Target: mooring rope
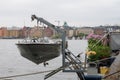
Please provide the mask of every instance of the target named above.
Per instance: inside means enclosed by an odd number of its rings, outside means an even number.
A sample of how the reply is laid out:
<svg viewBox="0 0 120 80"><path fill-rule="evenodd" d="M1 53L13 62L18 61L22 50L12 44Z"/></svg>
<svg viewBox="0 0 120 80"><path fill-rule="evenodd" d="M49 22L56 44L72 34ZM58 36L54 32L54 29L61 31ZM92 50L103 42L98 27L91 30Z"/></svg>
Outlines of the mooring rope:
<svg viewBox="0 0 120 80"><path fill-rule="evenodd" d="M107 79L106 78L116 74L119 73L120 73L120 69L119 71L114 72L103 77L103 79Z"/></svg>
<svg viewBox="0 0 120 80"><path fill-rule="evenodd" d="M90 63L94 63L104 61L112 58L116 58L116 56L113 56L106 58L94 61L87 62Z"/></svg>
<svg viewBox="0 0 120 80"><path fill-rule="evenodd" d="M48 71L43 71L31 73L21 74L8 76L2 77L0 77L0 79L4 79L8 78L19 77L32 75L40 74L50 72L54 70L46 70Z"/></svg>

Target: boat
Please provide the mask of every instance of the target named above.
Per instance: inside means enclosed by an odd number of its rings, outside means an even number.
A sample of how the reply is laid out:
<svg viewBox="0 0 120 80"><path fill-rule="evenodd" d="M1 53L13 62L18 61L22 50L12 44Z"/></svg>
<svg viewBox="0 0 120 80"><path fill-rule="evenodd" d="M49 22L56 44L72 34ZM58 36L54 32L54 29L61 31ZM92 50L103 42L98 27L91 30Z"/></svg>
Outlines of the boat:
<svg viewBox="0 0 120 80"><path fill-rule="evenodd" d="M62 45L60 40L56 41L49 39L45 37L44 38L44 34L42 35L43 37L38 39L37 38L29 39L31 38L25 39L23 41L16 44L19 50L21 55L26 58L37 64L44 63L47 61L48 61L57 57L61 54L59 53L63 53L64 51L63 47L64 48L63 42L64 44L65 42L65 32L64 32L60 29L54 25L40 17L35 16L37 15L33 15L31 16L32 22L35 18L37 21L37 26L39 26L39 22L43 24L44 27L44 24L47 25L47 26L52 28L56 31L62 34Z"/></svg>
<svg viewBox="0 0 120 80"><path fill-rule="evenodd" d="M31 39L29 40L25 40L21 42L19 42L16 44L19 50L21 55L26 58L35 63L38 64L48 61L55 58L59 56L61 52L61 47L60 49L61 46L59 42L47 41L49 40L41 39Z"/></svg>

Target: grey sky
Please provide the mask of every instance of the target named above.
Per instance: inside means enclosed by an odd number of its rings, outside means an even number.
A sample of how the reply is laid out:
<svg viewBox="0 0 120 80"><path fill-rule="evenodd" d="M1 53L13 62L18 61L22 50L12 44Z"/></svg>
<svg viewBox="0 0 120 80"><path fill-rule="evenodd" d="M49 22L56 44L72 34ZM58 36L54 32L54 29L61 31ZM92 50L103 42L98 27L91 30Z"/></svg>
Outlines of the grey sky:
<svg viewBox="0 0 120 80"><path fill-rule="evenodd" d="M57 22L54 21L58 20L60 21L60 25L62 25L64 21L68 21L66 22L71 26L94 26L111 24L112 25L120 24L120 0L0 0L0 26L5 26L9 27L10 26L14 26L23 27L25 22L26 27L27 26L32 26L36 23L31 22L31 20L30 18L32 14L36 14L37 16L42 17L46 19L52 23L56 25L57 25Z"/></svg>

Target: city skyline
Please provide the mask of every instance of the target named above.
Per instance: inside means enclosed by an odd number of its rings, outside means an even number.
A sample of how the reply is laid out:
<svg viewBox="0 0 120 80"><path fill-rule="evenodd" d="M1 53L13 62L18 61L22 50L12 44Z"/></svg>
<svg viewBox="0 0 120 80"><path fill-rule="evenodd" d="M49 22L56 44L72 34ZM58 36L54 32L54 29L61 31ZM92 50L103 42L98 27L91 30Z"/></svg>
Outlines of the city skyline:
<svg viewBox="0 0 120 80"><path fill-rule="evenodd" d="M33 26L36 24L36 20L35 22L31 22L31 16L32 14L36 14L38 17L42 17L52 23L56 25L58 25L58 22L56 21L59 21L59 25L63 25L64 21L65 21L71 26L92 26L105 25L109 24L110 25L120 25L120 14L119 16L120 10L120 1L118 0L73 0L75 1L71 0L34 0L0 0L0 9L1 13L0 18L0 26L5 26L9 27L14 26L23 27L24 25L27 26Z"/></svg>

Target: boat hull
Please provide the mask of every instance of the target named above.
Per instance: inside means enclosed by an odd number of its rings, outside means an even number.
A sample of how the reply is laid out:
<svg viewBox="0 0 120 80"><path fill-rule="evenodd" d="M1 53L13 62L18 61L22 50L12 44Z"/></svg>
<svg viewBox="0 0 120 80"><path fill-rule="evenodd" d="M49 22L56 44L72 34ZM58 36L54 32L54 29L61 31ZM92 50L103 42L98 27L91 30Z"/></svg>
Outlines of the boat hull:
<svg viewBox="0 0 120 80"><path fill-rule="evenodd" d="M53 59L59 56L60 54L60 44L29 44L25 43L27 44L16 44L19 50L21 55L26 58L37 64L39 64L43 62L45 62L49 60Z"/></svg>

